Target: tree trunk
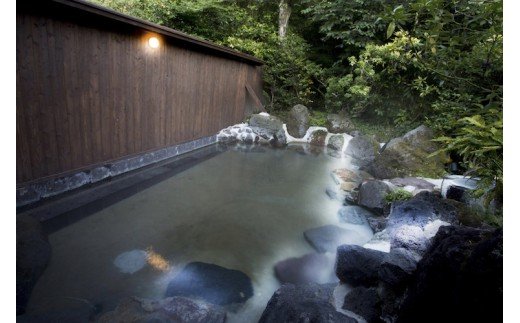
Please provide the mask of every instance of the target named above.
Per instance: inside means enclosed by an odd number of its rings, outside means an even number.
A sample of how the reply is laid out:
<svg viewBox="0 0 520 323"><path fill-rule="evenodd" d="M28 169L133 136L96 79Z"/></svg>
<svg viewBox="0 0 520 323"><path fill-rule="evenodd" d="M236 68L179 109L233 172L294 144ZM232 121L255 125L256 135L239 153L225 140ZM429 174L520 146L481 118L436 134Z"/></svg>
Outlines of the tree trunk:
<svg viewBox="0 0 520 323"><path fill-rule="evenodd" d="M291 8L289 4L289 0L280 0L279 7L279 37L280 39L284 39L286 35L287 31L289 18L291 14Z"/></svg>

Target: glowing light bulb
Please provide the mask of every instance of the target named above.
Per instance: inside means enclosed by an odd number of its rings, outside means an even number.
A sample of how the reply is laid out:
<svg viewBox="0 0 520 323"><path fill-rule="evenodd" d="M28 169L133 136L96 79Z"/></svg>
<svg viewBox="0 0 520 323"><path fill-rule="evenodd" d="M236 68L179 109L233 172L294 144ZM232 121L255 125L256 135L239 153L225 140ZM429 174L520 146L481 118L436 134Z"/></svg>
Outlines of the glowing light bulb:
<svg viewBox="0 0 520 323"><path fill-rule="evenodd" d="M152 48L158 48L160 44L159 39L155 37L150 37L148 41L148 45Z"/></svg>

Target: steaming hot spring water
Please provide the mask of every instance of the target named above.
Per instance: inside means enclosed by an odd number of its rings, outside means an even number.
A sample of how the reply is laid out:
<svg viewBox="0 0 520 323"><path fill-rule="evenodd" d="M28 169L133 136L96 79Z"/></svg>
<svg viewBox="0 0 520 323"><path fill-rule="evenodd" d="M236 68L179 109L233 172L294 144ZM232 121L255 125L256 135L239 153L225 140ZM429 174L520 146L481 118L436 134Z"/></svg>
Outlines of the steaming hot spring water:
<svg viewBox="0 0 520 323"><path fill-rule="evenodd" d="M53 250L51 262L33 290L27 309L27 314L52 313L76 313L98 307L98 313L113 310L122 299L131 296L156 299L164 298L170 282L179 276L185 266L193 262L211 264L238 271L246 275L251 281L252 291L239 291L239 296L247 300L239 306L227 306L227 322L257 322L269 299L280 285L273 268L277 262L315 252L302 233L310 229L330 224L351 230L355 235L351 242L363 245L374 236L368 225L341 223L337 217L342 201L332 199L325 193L327 188L336 186L330 172L338 168L357 168L343 157L334 157L323 148L291 143L288 147L276 149L265 146L229 146L225 148L216 145L201 149L214 152L204 160L110 205L79 220L55 230L48 236ZM329 258L334 259L335 255L328 253ZM167 163L155 167L168 167ZM333 260L329 271L333 272Z"/></svg>

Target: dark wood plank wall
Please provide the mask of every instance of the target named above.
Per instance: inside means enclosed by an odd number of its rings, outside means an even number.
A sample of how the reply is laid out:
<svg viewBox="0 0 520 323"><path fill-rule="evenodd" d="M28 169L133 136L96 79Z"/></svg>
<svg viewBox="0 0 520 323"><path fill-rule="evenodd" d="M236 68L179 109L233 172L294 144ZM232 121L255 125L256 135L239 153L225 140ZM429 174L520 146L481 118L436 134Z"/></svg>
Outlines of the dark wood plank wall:
<svg viewBox="0 0 520 323"><path fill-rule="evenodd" d="M146 45L151 33L138 28L112 27L87 18L84 23L31 13L17 12L17 184L60 175L110 161L215 134L222 128L241 121L252 108L247 106L246 82L261 96L262 67L182 47L173 39L160 35L161 45L157 50Z"/></svg>

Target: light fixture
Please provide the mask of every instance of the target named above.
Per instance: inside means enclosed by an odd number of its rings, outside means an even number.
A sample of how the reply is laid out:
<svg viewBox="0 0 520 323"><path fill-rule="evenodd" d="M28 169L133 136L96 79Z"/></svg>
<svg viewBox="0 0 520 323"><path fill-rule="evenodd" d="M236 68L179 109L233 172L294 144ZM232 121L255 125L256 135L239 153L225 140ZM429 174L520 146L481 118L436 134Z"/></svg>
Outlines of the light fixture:
<svg viewBox="0 0 520 323"><path fill-rule="evenodd" d="M155 48L154 49L159 47L160 43L158 38L156 37L150 37L148 40L148 44L151 48Z"/></svg>

